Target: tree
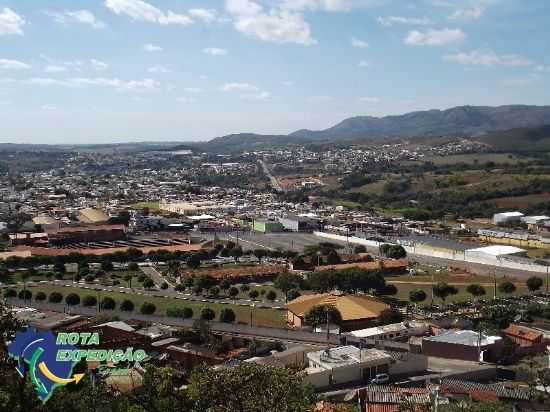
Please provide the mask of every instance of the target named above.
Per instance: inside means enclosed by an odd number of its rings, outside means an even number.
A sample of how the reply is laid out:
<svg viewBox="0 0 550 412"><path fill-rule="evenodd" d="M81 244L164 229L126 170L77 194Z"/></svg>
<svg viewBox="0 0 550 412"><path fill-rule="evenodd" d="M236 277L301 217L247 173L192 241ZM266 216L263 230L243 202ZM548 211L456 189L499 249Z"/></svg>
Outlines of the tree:
<svg viewBox="0 0 550 412"><path fill-rule="evenodd" d="M212 286L208 291L208 293L210 296L215 298L219 296L220 290L217 286Z"/></svg>
<svg viewBox="0 0 550 412"><path fill-rule="evenodd" d="M239 293L239 290L235 287L231 287L228 292L230 297L234 299Z"/></svg>
<svg viewBox="0 0 550 412"><path fill-rule="evenodd" d="M160 289L164 290L168 289L168 283L165 281L163 281L160 286Z"/></svg>
<svg viewBox="0 0 550 412"><path fill-rule="evenodd" d="M90 307L95 307L97 304L97 298L94 296L88 295L84 297L82 301L83 306Z"/></svg>
<svg viewBox="0 0 550 412"><path fill-rule="evenodd" d="M256 300L258 298L259 294L259 292L258 291L254 289L255 290L251 290L248 295L252 300Z"/></svg>
<svg viewBox="0 0 550 412"><path fill-rule="evenodd" d="M130 312L134 311L134 305L133 301L126 299L122 301L119 307L119 308L121 311Z"/></svg>
<svg viewBox="0 0 550 412"><path fill-rule="evenodd" d="M366 247L363 245L358 245L354 247L354 252L355 254L366 253L367 251Z"/></svg>
<svg viewBox="0 0 550 412"><path fill-rule="evenodd" d="M341 263L341 259L336 250L333 249L329 251L327 255L327 263L331 265L333 265Z"/></svg>
<svg viewBox="0 0 550 412"><path fill-rule="evenodd" d="M409 292L409 300L415 304L422 302L427 298L427 295L424 290L420 289L416 289Z"/></svg>
<svg viewBox="0 0 550 412"><path fill-rule="evenodd" d="M382 325L389 324L397 323L402 321L403 319L403 315L397 310L393 308L389 308L384 310L379 314L378 320Z"/></svg>
<svg viewBox="0 0 550 412"><path fill-rule="evenodd" d="M304 319L306 323L314 327L321 325L327 324L327 315L328 317L328 323L333 324L339 325L343 321L340 313L336 307L329 305L315 305L305 314Z"/></svg>
<svg viewBox="0 0 550 412"><path fill-rule="evenodd" d="M233 368L214 369L204 365L198 366L193 370L190 380L188 390L189 396L194 403L196 411L255 412L304 412L310 408L313 399L311 391L308 386L303 384L301 375L291 370L284 368L268 368L251 363L243 362Z"/></svg>
<svg viewBox="0 0 550 412"><path fill-rule="evenodd" d="M253 254L259 261L261 264L262 259L267 256L267 251L264 249L255 249L253 252Z"/></svg>
<svg viewBox="0 0 550 412"><path fill-rule="evenodd" d="M12 288L9 288L4 290L4 294L3 294L5 298L13 298L17 296L17 292L16 290Z"/></svg>
<svg viewBox="0 0 550 412"><path fill-rule="evenodd" d="M63 296L61 293L57 292L53 292L51 293L50 294L48 300L51 303L59 303L63 300Z"/></svg>
<svg viewBox="0 0 550 412"><path fill-rule="evenodd" d="M380 254L386 257L394 259L399 259L403 258L407 256L407 254L405 250L401 245L383 244L379 246L379 248Z"/></svg>
<svg viewBox="0 0 550 412"><path fill-rule="evenodd" d="M141 307L140 310L141 314L147 315L151 315L155 313L156 309L156 306L153 304L148 302L144 302Z"/></svg>
<svg viewBox="0 0 550 412"><path fill-rule="evenodd" d="M243 284L242 286L241 284L240 291L244 293L249 291L250 290L250 286L246 284Z"/></svg>
<svg viewBox="0 0 550 412"><path fill-rule="evenodd" d="M129 274L125 274L127 275L124 275L123 279L127 284L130 289L132 287L131 284L133 277L133 276Z"/></svg>
<svg viewBox="0 0 550 412"><path fill-rule="evenodd" d="M486 291L484 287L478 284L470 284L466 289L467 292L475 298L477 298L486 294Z"/></svg>
<svg viewBox="0 0 550 412"><path fill-rule="evenodd" d="M228 323L232 323L236 320L236 316L233 310L229 308L225 308L220 311L220 313L219 318L220 322Z"/></svg>
<svg viewBox="0 0 550 412"><path fill-rule="evenodd" d="M185 319L189 319L192 318L194 313L192 308L188 307L184 307L182 311L183 316Z"/></svg>
<svg viewBox="0 0 550 412"><path fill-rule="evenodd" d="M278 275L274 282L274 286L279 289L284 293L285 297L285 301L288 300L288 292L292 289L299 288L302 278L298 275L287 271L284 271Z"/></svg>
<svg viewBox="0 0 550 412"><path fill-rule="evenodd" d="M63 261L59 260L55 260L57 261L54 264L53 269L55 272L62 273L66 273L66 267Z"/></svg>
<svg viewBox="0 0 550 412"><path fill-rule="evenodd" d="M114 310L116 306L116 302L113 298L109 297L104 297L106 298L103 298L100 305L102 310Z"/></svg>
<svg viewBox="0 0 550 412"><path fill-rule="evenodd" d="M516 286L511 282L507 281L502 283L498 286L498 289L501 293L510 294L514 293L516 290Z"/></svg>
<svg viewBox="0 0 550 412"><path fill-rule="evenodd" d="M220 289L225 293L227 293L228 290L231 286L231 281L227 278L225 278L221 280L220 285Z"/></svg>
<svg viewBox="0 0 550 412"><path fill-rule="evenodd" d="M201 260L199 255L195 253L193 254L192 254L188 257L186 262L187 266L191 268L191 269L195 269L199 268L201 264Z"/></svg>
<svg viewBox="0 0 550 412"><path fill-rule="evenodd" d="M114 266L110 259L106 258L104 258L101 262L101 269L106 272L114 270Z"/></svg>
<svg viewBox="0 0 550 412"><path fill-rule="evenodd" d="M144 289L150 289L154 287L155 285L152 279L150 278L146 278L143 282L142 284Z"/></svg>
<svg viewBox="0 0 550 412"><path fill-rule="evenodd" d="M444 304L448 296L454 295L458 293L458 291L455 287L448 284L444 282L441 282L433 286L433 295L439 298L443 301L443 305Z"/></svg>
<svg viewBox="0 0 550 412"><path fill-rule="evenodd" d="M132 272L135 272L139 270L139 267L137 263L135 262L130 262L128 265L128 270Z"/></svg>
<svg viewBox="0 0 550 412"><path fill-rule="evenodd" d="M67 305L71 306L75 306L79 304L80 304L80 297L78 294L74 293L70 293L65 297L65 301Z"/></svg>
<svg viewBox="0 0 550 412"><path fill-rule="evenodd" d="M22 300L30 300L32 297L32 292L28 290L24 289L20 291L18 295L18 298Z"/></svg>
<svg viewBox="0 0 550 412"><path fill-rule="evenodd" d="M543 285L543 281L540 277L535 276L529 277L526 282L526 284L528 288L531 292L535 292L539 290Z"/></svg>
<svg viewBox="0 0 550 412"><path fill-rule="evenodd" d="M232 248L229 253L229 256L233 257L235 259L235 263L237 263L239 259L239 258L243 256L243 251L241 246L237 246L233 248Z"/></svg>
<svg viewBox="0 0 550 412"><path fill-rule="evenodd" d="M35 298L36 301L42 301L46 300L47 297L45 293L41 291L36 293Z"/></svg>
<svg viewBox="0 0 550 412"><path fill-rule="evenodd" d="M206 307L202 309L200 315L201 319L208 321L210 321L214 319L215 317L215 311L208 307Z"/></svg>
<svg viewBox="0 0 550 412"><path fill-rule="evenodd" d="M266 293L266 298L270 301L274 301L277 297L277 295L275 291L271 290Z"/></svg>
<svg viewBox="0 0 550 412"><path fill-rule="evenodd" d="M287 294L287 298L290 302L291 301L301 296L301 293L296 289L291 289Z"/></svg>

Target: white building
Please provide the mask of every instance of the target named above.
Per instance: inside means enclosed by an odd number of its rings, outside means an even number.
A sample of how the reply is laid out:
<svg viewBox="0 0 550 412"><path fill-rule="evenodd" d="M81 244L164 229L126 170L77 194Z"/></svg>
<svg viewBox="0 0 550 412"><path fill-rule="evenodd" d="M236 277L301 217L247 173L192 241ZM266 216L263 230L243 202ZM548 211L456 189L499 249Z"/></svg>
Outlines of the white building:
<svg viewBox="0 0 550 412"><path fill-rule="evenodd" d="M512 211L514 212L506 212L494 214L492 220L493 220L493 224L497 225L514 222L519 222L524 215L523 213L516 211Z"/></svg>
<svg viewBox="0 0 550 412"><path fill-rule="evenodd" d="M411 322L404 322L369 328L353 331L346 334L359 338L382 340L397 340L410 337L408 336L421 336L428 332L429 330L428 324L423 322L409 321Z"/></svg>

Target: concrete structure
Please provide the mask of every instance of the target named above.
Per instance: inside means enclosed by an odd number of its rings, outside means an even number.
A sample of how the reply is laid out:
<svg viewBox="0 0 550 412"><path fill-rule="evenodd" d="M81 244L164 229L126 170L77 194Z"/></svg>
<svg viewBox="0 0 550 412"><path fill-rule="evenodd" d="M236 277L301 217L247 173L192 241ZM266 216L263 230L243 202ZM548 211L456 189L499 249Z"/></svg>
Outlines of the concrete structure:
<svg viewBox="0 0 550 412"><path fill-rule="evenodd" d="M326 388L331 386L354 382L369 381L378 374L383 373L389 373L392 361L392 357L386 352L376 349L359 349L354 346L342 346L309 353L307 355L309 366L306 370L305 382L312 384L316 388Z"/></svg>
<svg viewBox="0 0 550 412"><path fill-rule="evenodd" d="M429 332L429 325L424 322L411 321L409 322L404 322L358 330L347 333L350 335L359 338L364 338L380 340L391 340L408 339L409 336L422 336Z"/></svg>
<svg viewBox="0 0 550 412"><path fill-rule="evenodd" d="M524 231L504 231L500 230L478 229L478 235L480 240L492 243L497 243L529 248L533 248L550 249L550 238L537 234L531 233Z"/></svg>
<svg viewBox="0 0 550 412"><path fill-rule="evenodd" d="M365 295L346 295L340 292L335 291L330 293L307 295L301 296L287 304L287 320L289 324L295 327L302 327L305 323L304 317L314 306L331 306L337 309L341 315L342 321L340 327L342 332L363 329L374 325L381 312L389 308L389 306L374 297Z"/></svg>
<svg viewBox="0 0 550 412"><path fill-rule="evenodd" d="M182 215L197 215L213 213L221 213L233 211L234 207L232 205L220 203L212 201L201 201L199 202L160 202L159 207L161 210Z"/></svg>
<svg viewBox="0 0 550 412"><path fill-rule="evenodd" d="M253 222L253 230L257 232L263 233L267 233L282 232L284 229L283 225L279 222L274 220L266 219L255 219Z"/></svg>
<svg viewBox="0 0 550 412"><path fill-rule="evenodd" d="M520 220L524 215L523 213L515 211L511 212L506 212L494 214L492 220L495 225L508 224L506 223L520 222Z"/></svg>
<svg viewBox="0 0 550 412"><path fill-rule="evenodd" d="M109 216L101 210L92 208L87 208L79 211L78 220L83 223L90 223L92 224L105 223L109 220Z"/></svg>
<svg viewBox="0 0 550 412"><path fill-rule="evenodd" d="M318 222L309 218L297 216L290 215L288 216L279 218L279 222L283 225L285 230L296 232L313 232L319 228Z"/></svg>
<svg viewBox="0 0 550 412"><path fill-rule="evenodd" d="M499 350L502 342L502 338L495 336L489 336L470 330L458 330L456 331L446 331L438 335L423 338L422 343L422 351L424 355L429 356L457 359L469 361L478 361L494 359L499 355Z"/></svg>
<svg viewBox="0 0 550 412"><path fill-rule="evenodd" d="M546 216L542 215L544 216L525 216L521 218L521 221L526 224L527 224L529 229L535 229L540 226L549 226L550 224L550 216Z"/></svg>
<svg viewBox="0 0 550 412"><path fill-rule="evenodd" d="M471 249L465 251L465 255L466 254L472 257L487 258L496 258L504 256L513 255L526 252L524 249L521 249L514 246L496 245L492 245L494 246L489 246Z"/></svg>

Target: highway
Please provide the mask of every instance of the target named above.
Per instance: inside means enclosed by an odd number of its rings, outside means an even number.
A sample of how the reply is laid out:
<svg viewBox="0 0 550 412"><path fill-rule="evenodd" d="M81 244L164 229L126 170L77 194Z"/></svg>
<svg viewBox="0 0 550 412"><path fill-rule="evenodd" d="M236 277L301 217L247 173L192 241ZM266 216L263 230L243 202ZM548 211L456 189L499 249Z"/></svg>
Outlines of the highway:
<svg viewBox="0 0 550 412"><path fill-rule="evenodd" d="M273 188L277 191L281 192L285 191L283 189L280 185L278 181L271 173L268 168L266 164L263 160L258 160L262 167L264 172L268 177L269 178Z"/></svg>

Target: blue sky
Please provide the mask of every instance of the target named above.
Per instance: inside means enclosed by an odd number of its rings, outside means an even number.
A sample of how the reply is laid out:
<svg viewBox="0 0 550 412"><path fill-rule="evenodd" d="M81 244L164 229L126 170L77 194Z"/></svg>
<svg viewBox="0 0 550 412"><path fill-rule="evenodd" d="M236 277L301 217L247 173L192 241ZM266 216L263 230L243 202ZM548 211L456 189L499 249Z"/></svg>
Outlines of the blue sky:
<svg viewBox="0 0 550 412"><path fill-rule="evenodd" d="M458 105L550 104L550 2L544 0L149 0L0 0L0 141L43 143L95 143L129 141L203 140L234 132L288 133L301 128L323 129L353 115L383 115L435 108L442 109Z"/></svg>

